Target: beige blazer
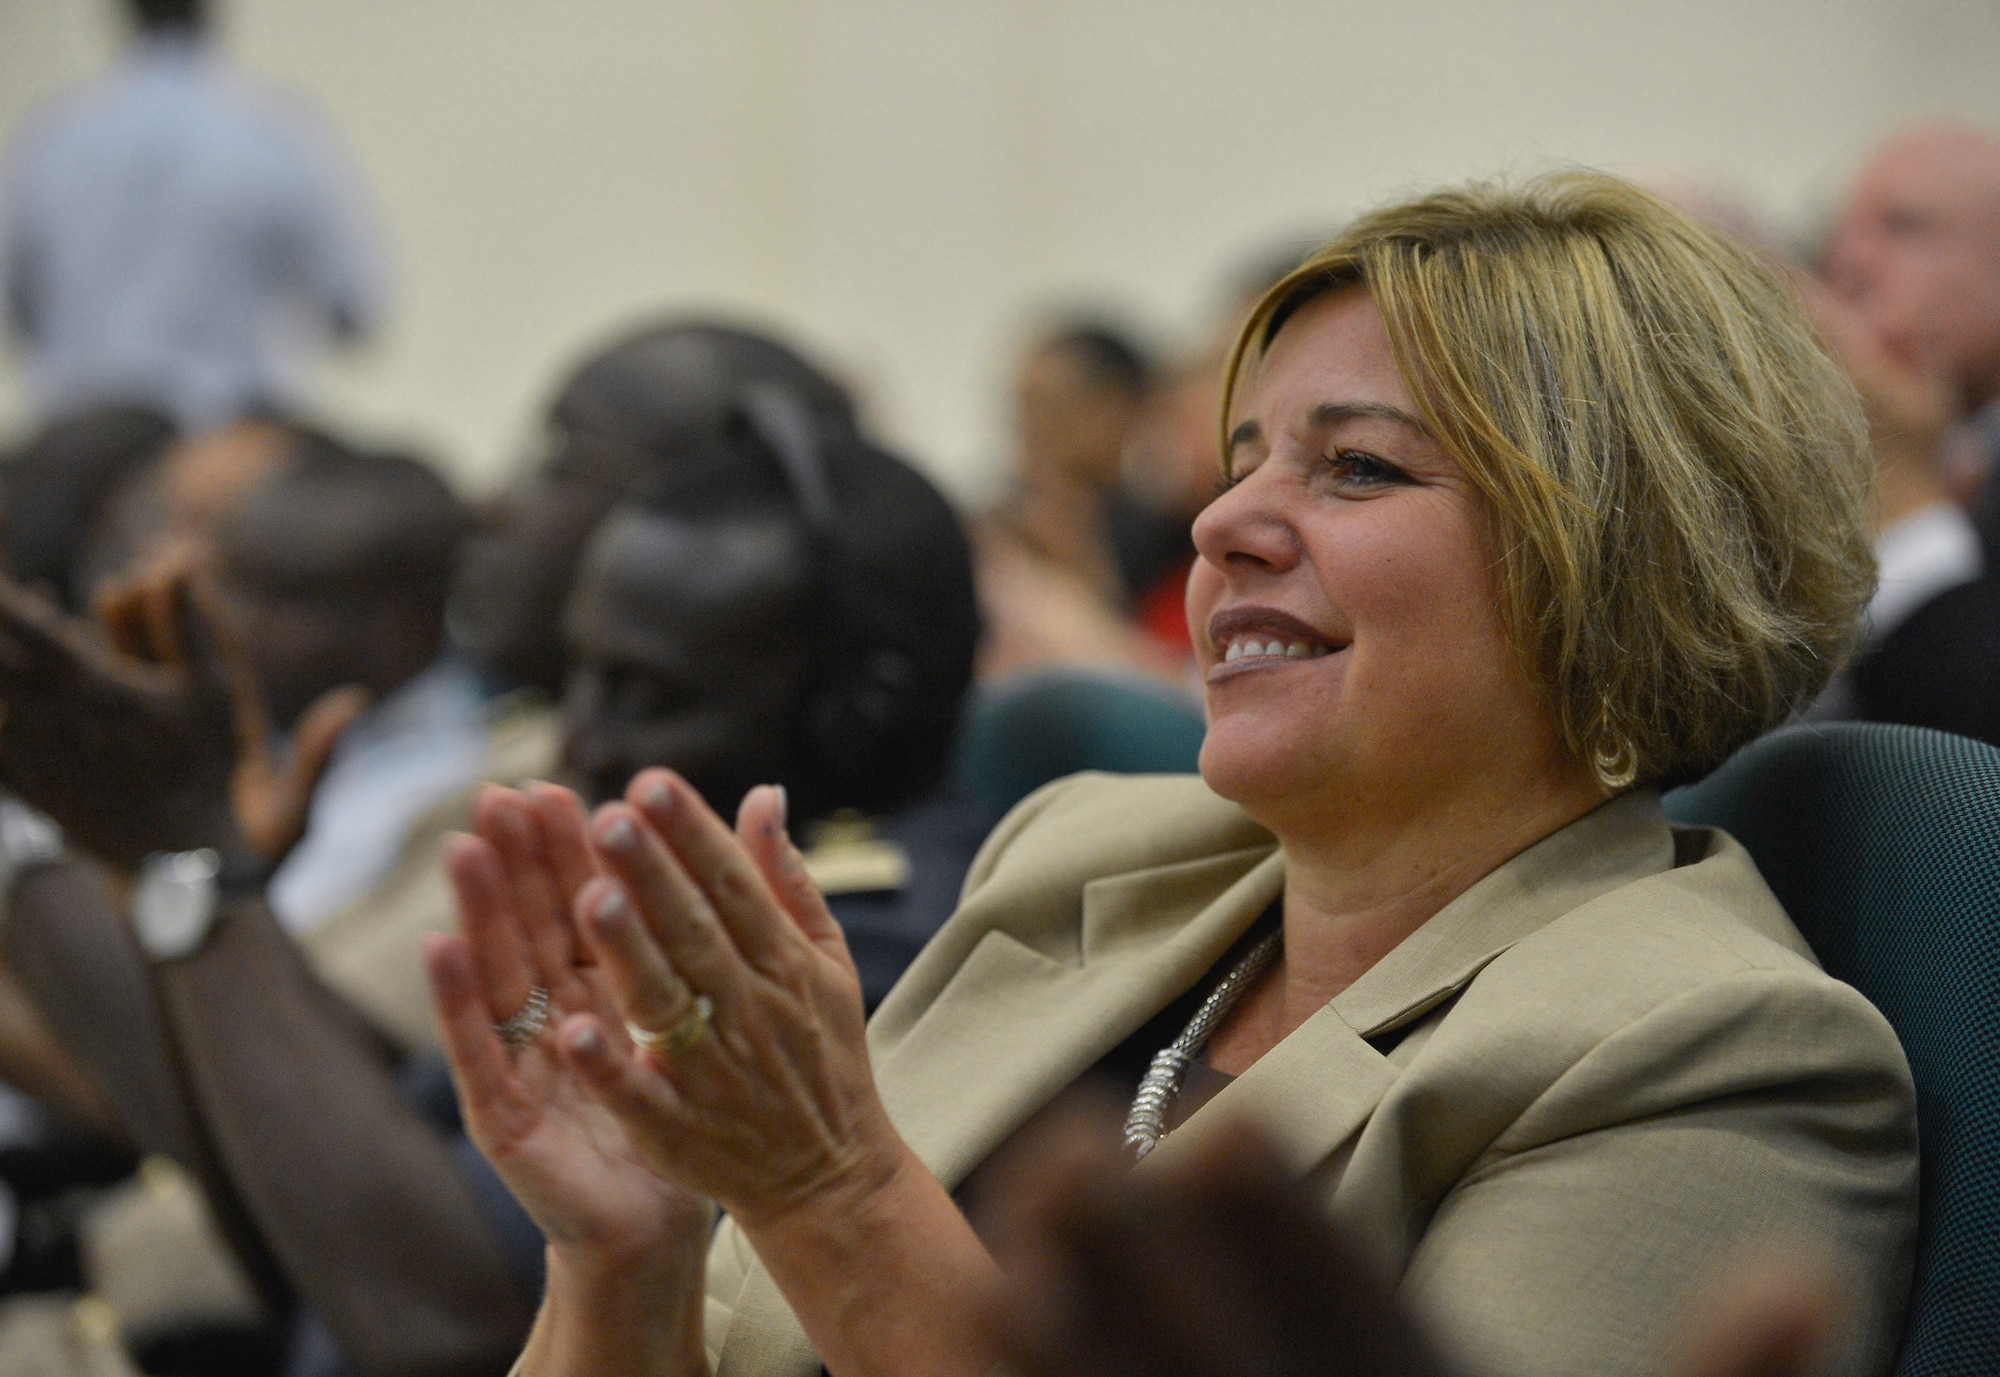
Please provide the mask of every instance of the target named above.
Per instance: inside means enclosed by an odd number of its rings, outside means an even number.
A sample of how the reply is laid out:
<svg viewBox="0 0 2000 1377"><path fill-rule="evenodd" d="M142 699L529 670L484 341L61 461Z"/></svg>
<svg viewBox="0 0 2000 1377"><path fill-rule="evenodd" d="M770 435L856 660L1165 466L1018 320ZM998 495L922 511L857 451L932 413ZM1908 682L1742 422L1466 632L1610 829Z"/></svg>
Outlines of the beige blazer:
<svg viewBox="0 0 2000 1377"><path fill-rule="evenodd" d="M1914 1089L1895 1034L1862 995L1822 973L1741 846L1715 830L1670 828L1651 790L1616 799L1517 856L1467 891L1186 1121L1138 1170L1157 1170L1238 1111L1258 1115L1338 1215L1379 1242L1405 1293L1477 1371L1588 1377L1661 1372L1694 1293L1743 1252L1781 1240L1821 1251L1853 1279L1856 1296L1836 1372L1888 1372L1912 1273L1917 1185ZM1272 838L1194 778L1077 776L1033 795L999 826L969 873L964 903L880 1008L868 1034L887 1111L917 1154L952 1188L1012 1131L1207 970L1283 889L1283 863ZM783 1299L737 1230L725 1223L711 1251L707 1343L721 1377L813 1377L820 1364ZM1386 1056L1363 1039L1410 1025Z"/></svg>

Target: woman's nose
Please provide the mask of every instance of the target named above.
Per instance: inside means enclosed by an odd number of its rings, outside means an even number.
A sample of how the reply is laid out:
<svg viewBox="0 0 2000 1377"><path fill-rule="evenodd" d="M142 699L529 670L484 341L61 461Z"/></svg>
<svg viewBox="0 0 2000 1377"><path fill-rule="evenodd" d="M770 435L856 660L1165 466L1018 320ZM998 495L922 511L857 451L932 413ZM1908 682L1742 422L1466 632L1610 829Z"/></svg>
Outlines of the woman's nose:
<svg viewBox="0 0 2000 1377"><path fill-rule="evenodd" d="M1226 573L1259 571L1280 572L1298 562L1300 545L1275 481L1261 466L1223 492L1205 507L1193 524L1193 541L1201 558Z"/></svg>

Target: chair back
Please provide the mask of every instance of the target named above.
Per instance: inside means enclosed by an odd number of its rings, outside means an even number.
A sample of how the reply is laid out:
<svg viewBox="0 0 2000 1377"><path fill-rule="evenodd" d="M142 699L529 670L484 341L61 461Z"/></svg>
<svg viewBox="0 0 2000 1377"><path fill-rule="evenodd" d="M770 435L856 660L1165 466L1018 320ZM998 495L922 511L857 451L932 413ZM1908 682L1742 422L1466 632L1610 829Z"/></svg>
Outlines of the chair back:
<svg viewBox="0 0 2000 1377"><path fill-rule="evenodd" d="M1921 1151L1921 1214L1915 1290L1898 1365L1897 1377L1969 1377L2000 1372L2000 749L1944 733L1881 723L1790 727L1752 743L1703 781L1667 795L1666 810L1677 821L1723 827L1744 845L1827 971L1857 988L1881 1010L1902 1040L1917 1087Z"/></svg>
<svg viewBox="0 0 2000 1377"><path fill-rule="evenodd" d="M1073 669L1032 672L977 691L969 702L957 749L953 778L964 796L1000 814L1045 783L1086 769L1120 773L1186 773L1196 769L1206 723L1194 699L1162 683L1129 675Z"/></svg>

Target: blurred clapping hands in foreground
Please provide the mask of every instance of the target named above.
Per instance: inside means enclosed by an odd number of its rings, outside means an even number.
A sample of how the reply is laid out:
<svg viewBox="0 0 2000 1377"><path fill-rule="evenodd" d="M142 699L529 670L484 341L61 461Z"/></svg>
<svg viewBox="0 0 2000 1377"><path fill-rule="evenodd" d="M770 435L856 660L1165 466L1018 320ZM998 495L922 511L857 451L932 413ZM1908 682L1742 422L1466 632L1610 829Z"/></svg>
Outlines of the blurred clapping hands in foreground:
<svg viewBox="0 0 2000 1377"><path fill-rule="evenodd" d="M1271 1377L1458 1377L1460 1370L1426 1336L1349 1233L1327 1217L1318 1198L1294 1177L1268 1139L1248 1122L1211 1137L1168 1169L1133 1173L1116 1144L1117 1113L1106 1105L1077 1103L1039 1130L1003 1163L986 1230L1005 1278L991 1311L995 1345L1024 1377L1213 1377L1252 1371ZM1839 1315L1840 1288L1810 1264L1775 1253L1724 1271L1690 1317L1670 1370L1678 1377L1809 1377Z"/></svg>
<svg viewBox="0 0 2000 1377"><path fill-rule="evenodd" d="M249 667L226 631L212 582L195 560L176 557L100 597L96 624L68 616L39 594L0 577L0 783L56 820L74 842L115 867L130 869L151 852L210 846L226 852L245 848L269 866L280 860L302 834L310 795L340 733L366 707L365 693L346 687L328 694L304 714L285 758L278 757Z"/></svg>

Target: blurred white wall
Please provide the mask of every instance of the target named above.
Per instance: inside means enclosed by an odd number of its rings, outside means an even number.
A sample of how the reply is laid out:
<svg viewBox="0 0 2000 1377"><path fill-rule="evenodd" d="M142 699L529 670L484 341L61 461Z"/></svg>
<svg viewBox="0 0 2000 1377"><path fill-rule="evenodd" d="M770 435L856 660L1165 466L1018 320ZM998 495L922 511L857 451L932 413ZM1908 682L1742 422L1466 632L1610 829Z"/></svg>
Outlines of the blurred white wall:
<svg viewBox="0 0 2000 1377"><path fill-rule="evenodd" d="M1945 110L2000 124L2000 6L1986 0L1059 0L224 0L223 35L242 64L320 106L362 167L391 234L398 289L393 320L376 345L321 372L328 414L430 446L474 486L496 484L533 438L534 419L558 372L603 332L663 307L724 305L785 326L856 380L881 426L964 496L991 490L1009 353L1035 307L1074 300L1112 305L1166 339L1207 329L1222 274L1248 252L1407 187L1564 160L1703 178L1795 229L1823 207L1871 139L1898 120ZM122 35L112 0L0 0L0 142L36 103L110 61ZM22 421L17 359L0 362L0 428Z"/></svg>

